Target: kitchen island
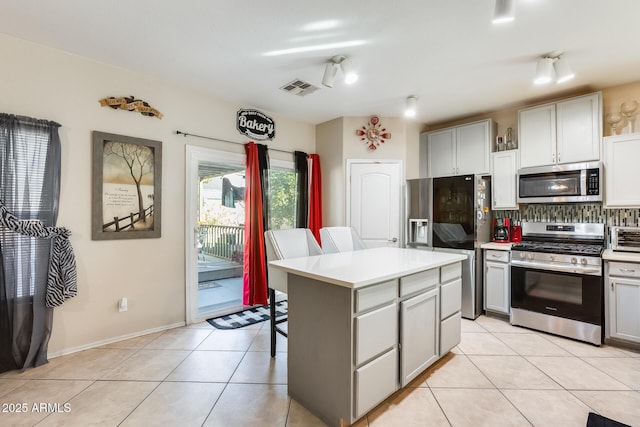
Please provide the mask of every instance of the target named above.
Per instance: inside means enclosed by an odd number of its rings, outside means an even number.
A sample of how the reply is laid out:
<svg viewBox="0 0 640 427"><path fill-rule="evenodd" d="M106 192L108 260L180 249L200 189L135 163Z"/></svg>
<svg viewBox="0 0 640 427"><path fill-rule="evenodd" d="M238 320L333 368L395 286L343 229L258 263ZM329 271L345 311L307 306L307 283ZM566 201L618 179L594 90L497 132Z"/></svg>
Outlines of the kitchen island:
<svg viewBox="0 0 640 427"><path fill-rule="evenodd" d="M288 394L332 427L352 424L391 394L408 383L460 342L461 262L466 257L456 254L394 248L376 248L364 250L272 261L271 266L288 272Z"/></svg>

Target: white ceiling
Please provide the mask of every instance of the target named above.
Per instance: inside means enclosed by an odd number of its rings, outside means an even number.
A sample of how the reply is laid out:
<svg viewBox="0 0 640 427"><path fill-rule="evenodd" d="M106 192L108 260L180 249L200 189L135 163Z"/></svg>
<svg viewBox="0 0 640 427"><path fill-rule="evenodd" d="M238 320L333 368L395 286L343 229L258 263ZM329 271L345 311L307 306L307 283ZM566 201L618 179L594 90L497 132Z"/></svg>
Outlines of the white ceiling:
<svg viewBox="0 0 640 427"><path fill-rule="evenodd" d="M516 0L516 20L510 24L492 25L494 0L333 0L314 1L272 0L112 0L0 0L0 32L124 68L175 82L242 105L316 124L341 116L383 115L401 117L407 95L419 97L417 120L429 124L555 97L588 86L595 89L640 80L640 0ZM532 84L538 57L556 50L563 50L577 76L572 82L541 87ZM336 54L349 55L361 76L355 85L348 86L338 79L332 89L320 85L325 63ZM321 87L318 91L301 98L278 89L296 78ZM316 48L308 51L270 56L265 54L283 49ZM318 49L320 46L353 41L352 47ZM314 24L333 21L334 27L322 30L313 29ZM153 93L135 95L153 104Z"/></svg>

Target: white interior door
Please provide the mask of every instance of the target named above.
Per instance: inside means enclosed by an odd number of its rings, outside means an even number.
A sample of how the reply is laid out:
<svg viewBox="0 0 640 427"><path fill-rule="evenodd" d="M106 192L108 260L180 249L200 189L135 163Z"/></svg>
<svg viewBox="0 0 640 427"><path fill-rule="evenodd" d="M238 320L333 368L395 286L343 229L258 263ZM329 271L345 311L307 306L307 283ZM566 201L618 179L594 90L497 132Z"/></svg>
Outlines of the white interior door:
<svg viewBox="0 0 640 427"><path fill-rule="evenodd" d="M401 196L401 162L396 160L389 161L348 161L347 166L347 224L354 227L368 247L377 247L381 246L400 247L401 243L401 213L402 209Z"/></svg>

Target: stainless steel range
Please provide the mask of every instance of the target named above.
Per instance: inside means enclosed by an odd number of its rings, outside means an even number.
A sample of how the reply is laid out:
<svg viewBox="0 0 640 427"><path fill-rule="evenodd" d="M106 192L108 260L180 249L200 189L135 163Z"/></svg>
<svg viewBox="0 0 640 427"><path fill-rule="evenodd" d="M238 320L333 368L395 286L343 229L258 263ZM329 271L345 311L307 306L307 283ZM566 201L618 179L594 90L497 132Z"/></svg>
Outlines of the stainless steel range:
<svg viewBox="0 0 640 427"><path fill-rule="evenodd" d="M603 251L605 237L604 224L588 223L522 223L522 242L512 246L511 263L511 309L510 320L512 324L552 333L588 342L597 345L602 344L603 322L603 271L601 255Z"/></svg>

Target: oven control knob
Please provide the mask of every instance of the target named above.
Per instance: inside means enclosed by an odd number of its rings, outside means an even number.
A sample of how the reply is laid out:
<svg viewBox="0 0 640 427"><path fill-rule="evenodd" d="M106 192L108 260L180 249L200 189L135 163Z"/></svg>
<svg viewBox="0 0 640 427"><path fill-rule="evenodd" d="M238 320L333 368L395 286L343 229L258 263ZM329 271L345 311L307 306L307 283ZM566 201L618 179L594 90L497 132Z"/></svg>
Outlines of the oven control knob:
<svg viewBox="0 0 640 427"><path fill-rule="evenodd" d="M530 253L527 255L529 260L533 260L534 258L534 254L532 253Z"/></svg>
<svg viewBox="0 0 640 427"><path fill-rule="evenodd" d="M587 265L587 260L586 258L582 258L581 260L581 264L584 266L585 265Z"/></svg>
<svg viewBox="0 0 640 427"><path fill-rule="evenodd" d="M523 252L520 252L519 255L521 259L524 259L526 256L527 255Z"/></svg>
<svg viewBox="0 0 640 427"><path fill-rule="evenodd" d="M571 263L573 264L577 264L577 259L576 257L572 257L571 259Z"/></svg>

